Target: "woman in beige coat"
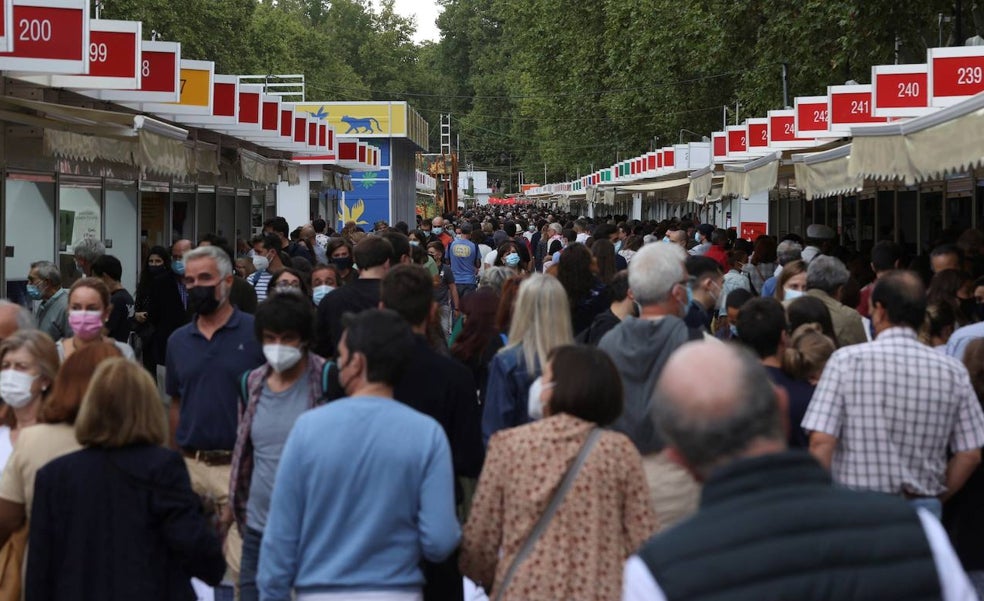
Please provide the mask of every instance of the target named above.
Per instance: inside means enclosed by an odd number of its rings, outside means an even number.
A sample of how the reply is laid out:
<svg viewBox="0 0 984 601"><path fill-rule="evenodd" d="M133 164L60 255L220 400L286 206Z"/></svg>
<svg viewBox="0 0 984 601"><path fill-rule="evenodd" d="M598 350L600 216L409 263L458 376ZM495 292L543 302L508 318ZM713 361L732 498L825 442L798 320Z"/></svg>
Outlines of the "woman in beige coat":
<svg viewBox="0 0 984 601"><path fill-rule="evenodd" d="M622 412L622 387L616 368L604 353L591 347L562 346L554 351L543 372L541 398L545 419L496 433L490 441L487 456L462 540L460 564L462 573L486 588L495 600L508 570L593 430L613 422ZM512 578L498 599L520 601L575 599L582 601L619 599L621 592L622 565L627 558L658 529L639 454L628 438L619 433L604 430L593 446L560 506L527 557L517 567Z"/></svg>

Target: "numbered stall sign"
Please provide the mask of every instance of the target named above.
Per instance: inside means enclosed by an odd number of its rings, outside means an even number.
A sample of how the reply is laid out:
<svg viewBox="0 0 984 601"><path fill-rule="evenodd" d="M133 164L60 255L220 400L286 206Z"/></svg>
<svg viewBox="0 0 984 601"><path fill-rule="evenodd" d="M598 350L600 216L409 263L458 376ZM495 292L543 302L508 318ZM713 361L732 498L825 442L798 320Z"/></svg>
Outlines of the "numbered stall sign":
<svg viewBox="0 0 984 601"><path fill-rule="evenodd" d="M728 154L729 158L742 158L747 153L748 147L748 131L746 126L730 126L726 128L728 147Z"/></svg>
<svg viewBox="0 0 984 601"><path fill-rule="evenodd" d="M978 46L969 47L933 48L928 50L928 75L930 91L929 104L933 107L944 107L953 105L969 97L984 91L984 47Z"/></svg>
<svg viewBox="0 0 984 601"><path fill-rule="evenodd" d="M133 21L91 20L89 24L90 38L88 54L89 70L88 75L42 75L27 73L11 73L12 77L46 86L80 90L135 90L140 87L141 75L141 49L140 42L142 31L142 23Z"/></svg>
<svg viewBox="0 0 984 601"><path fill-rule="evenodd" d="M769 146L772 148L795 148L802 147L805 142L809 142L809 139L801 139L796 136L795 125L796 114L795 110L774 110L768 112L767 116L769 123L768 131L769 139Z"/></svg>
<svg viewBox="0 0 984 601"><path fill-rule="evenodd" d="M0 70L8 71L71 74L84 74L88 73L89 27L89 0L13 0L11 21L4 26L13 37L13 51L0 53Z"/></svg>
<svg viewBox="0 0 984 601"><path fill-rule="evenodd" d="M851 126L887 123L887 118L873 116L872 85L846 85L844 86L828 86L829 131L835 134L842 135L849 134Z"/></svg>
<svg viewBox="0 0 984 601"><path fill-rule="evenodd" d="M181 47L179 43L171 42L143 41L140 44L140 58L139 62L140 84L137 90L131 91L115 90L98 92L97 97L104 100L135 103L150 102L160 103L177 101L180 97L180 79ZM94 51L99 54L99 47Z"/></svg>
<svg viewBox="0 0 984 601"><path fill-rule="evenodd" d="M769 119L763 119L758 118L754 119L748 119L746 123L748 130L748 146L749 152L764 151L769 145Z"/></svg>
<svg viewBox="0 0 984 601"><path fill-rule="evenodd" d="M0 0L0 52L12 52L14 48L13 21L13 0Z"/></svg>
<svg viewBox="0 0 984 601"><path fill-rule="evenodd" d="M813 96L811 97L798 97L794 99L795 122L795 136L805 138L816 138L828 132L829 117L828 96Z"/></svg>
<svg viewBox="0 0 984 601"><path fill-rule="evenodd" d="M928 64L914 64L912 65L881 65L872 67L873 107L873 115L877 117L916 117L930 112L929 103Z"/></svg>
<svg viewBox="0 0 984 601"><path fill-rule="evenodd" d="M164 116L181 115L210 116L212 112L214 96L213 92L214 72L214 62L182 59L180 63L179 92L179 101L175 103L140 103L139 108L144 111Z"/></svg>

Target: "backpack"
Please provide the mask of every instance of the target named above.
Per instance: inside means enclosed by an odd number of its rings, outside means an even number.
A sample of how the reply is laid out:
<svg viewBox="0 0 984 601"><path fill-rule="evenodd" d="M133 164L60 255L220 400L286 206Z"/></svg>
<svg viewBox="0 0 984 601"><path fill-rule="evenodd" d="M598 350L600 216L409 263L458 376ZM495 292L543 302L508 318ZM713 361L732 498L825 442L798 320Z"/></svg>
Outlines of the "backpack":
<svg viewBox="0 0 984 601"><path fill-rule="evenodd" d="M335 365L334 361L326 361L322 368L321 387L321 396L319 405L327 401L335 399L329 396L329 391L331 387L331 370ZM240 381L240 389L242 409L244 413L248 405L249 400L248 379L252 370L248 370L242 374Z"/></svg>

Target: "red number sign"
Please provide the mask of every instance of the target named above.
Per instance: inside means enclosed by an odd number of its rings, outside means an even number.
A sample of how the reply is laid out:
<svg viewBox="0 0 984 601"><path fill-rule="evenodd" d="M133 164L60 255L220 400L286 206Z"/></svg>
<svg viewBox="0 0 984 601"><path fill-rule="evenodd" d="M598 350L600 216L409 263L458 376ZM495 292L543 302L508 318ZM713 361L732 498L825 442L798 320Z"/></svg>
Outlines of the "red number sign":
<svg viewBox="0 0 984 601"><path fill-rule="evenodd" d="M887 119L872 117L872 95L871 86L831 86L830 91L830 128L844 130L848 129L839 125L885 123Z"/></svg>
<svg viewBox="0 0 984 601"><path fill-rule="evenodd" d="M913 68L922 71L904 72L889 72L880 70L895 66L873 67L874 94L873 99L874 108L872 113L876 116L905 116L913 113L904 109L924 109L929 106L929 94L928 75L925 65L914 65Z"/></svg>
<svg viewBox="0 0 984 601"><path fill-rule="evenodd" d="M747 138L748 134L746 128L742 127L743 128L729 128L727 132L727 139L728 143L727 148L729 154L735 153L746 152L748 148L748 143Z"/></svg>
<svg viewBox="0 0 984 601"><path fill-rule="evenodd" d="M88 59L89 25L87 0L14 0L9 33L14 39L13 52L0 53L0 69L15 71L51 72L73 74L87 73Z"/></svg>
<svg viewBox="0 0 984 601"><path fill-rule="evenodd" d="M795 102L796 134L814 134L828 131L828 125L829 121L827 97L809 97L805 98L797 98Z"/></svg>
<svg viewBox="0 0 984 601"><path fill-rule="evenodd" d="M769 142L769 127L768 120L749 120L748 125L748 148L763 148L768 146Z"/></svg>

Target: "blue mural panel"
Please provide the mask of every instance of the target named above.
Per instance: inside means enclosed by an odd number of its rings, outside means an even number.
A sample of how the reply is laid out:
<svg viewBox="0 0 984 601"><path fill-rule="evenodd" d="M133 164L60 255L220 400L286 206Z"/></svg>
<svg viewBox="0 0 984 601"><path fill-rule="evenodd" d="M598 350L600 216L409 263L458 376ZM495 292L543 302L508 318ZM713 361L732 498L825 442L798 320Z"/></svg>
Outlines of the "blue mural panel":
<svg viewBox="0 0 984 601"><path fill-rule="evenodd" d="M339 212L337 216L337 228L341 229L346 221L353 221L365 230L370 231L376 221L382 220L388 222L390 218L390 192L389 169L383 169L377 172L353 172L352 177L353 190L345 192L339 203Z"/></svg>

